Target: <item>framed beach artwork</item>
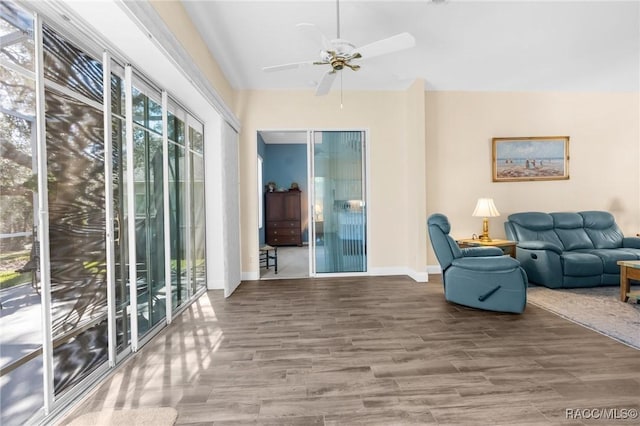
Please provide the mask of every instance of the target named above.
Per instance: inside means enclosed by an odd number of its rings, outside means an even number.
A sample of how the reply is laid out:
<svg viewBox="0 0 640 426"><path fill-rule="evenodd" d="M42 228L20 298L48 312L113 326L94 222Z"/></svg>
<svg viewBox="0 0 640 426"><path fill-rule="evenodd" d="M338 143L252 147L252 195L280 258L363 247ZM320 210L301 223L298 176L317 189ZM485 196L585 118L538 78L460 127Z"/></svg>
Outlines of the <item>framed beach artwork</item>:
<svg viewBox="0 0 640 426"><path fill-rule="evenodd" d="M554 180L564 180L569 179L569 136L549 136L547 137L527 137L493 138L492 142L493 160L492 158L493 181L499 182Z"/></svg>

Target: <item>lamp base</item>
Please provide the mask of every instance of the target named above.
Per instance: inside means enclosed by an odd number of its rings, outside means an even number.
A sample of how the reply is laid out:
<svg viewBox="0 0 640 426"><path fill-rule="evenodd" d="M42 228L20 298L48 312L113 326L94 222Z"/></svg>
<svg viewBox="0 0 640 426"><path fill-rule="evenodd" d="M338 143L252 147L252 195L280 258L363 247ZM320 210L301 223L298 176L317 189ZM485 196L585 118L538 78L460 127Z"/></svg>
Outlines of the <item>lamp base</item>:
<svg viewBox="0 0 640 426"><path fill-rule="evenodd" d="M483 242L491 242L492 240L489 236L489 231L488 218L484 216L483 221L483 230L482 234L479 239Z"/></svg>

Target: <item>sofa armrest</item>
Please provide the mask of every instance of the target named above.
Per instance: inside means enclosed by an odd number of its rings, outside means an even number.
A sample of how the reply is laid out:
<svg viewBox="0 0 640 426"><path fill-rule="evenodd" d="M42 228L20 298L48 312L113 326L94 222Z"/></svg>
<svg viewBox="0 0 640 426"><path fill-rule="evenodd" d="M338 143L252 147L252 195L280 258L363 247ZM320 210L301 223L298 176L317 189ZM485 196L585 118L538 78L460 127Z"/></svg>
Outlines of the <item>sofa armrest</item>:
<svg viewBox="0 0 640 426"><path fill-rule="evenodd" d="M517 247L522 249L533 250L549 250L554 252L558 254L562 254L563 250L558 246L554 244L547 241L537 240L532 240L530 241L520 241L517 243Z"/></svg>
<svg viewBox="0 0 640 426"><path fill-rule="evenodd" d="M502 256L478 257L466 257L454 259L451 266L481 272L504 271L512 270L520 267L520 262L510 256L504 255Z"/></svg>
<svg viewBox="0 0 640 426"><path fill-rule="evenodd" d="M622 247L627 248L640 248L640 237L623 237Z"/></svg>
<svg viewBox="0 0 640 426"><path fill-rule="evenodd" d="M504 255L503 251L499 247L495 247L489 246L486 247L472 247L462 248L463 257L471 257L494 256L500 256Z"/></svg>

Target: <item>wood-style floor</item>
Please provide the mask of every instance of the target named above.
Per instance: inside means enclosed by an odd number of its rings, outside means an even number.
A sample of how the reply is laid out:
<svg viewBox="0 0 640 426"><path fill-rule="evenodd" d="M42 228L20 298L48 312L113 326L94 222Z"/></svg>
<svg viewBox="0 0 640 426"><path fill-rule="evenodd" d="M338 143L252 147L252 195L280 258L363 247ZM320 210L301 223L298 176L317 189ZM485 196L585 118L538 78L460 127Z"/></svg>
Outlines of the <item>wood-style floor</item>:
<svg viewBox="0 0 640 426"><path fill-rule="evenodd" d="M178 409L177 424L220 425L299 425L504 424L594 424L593 420L574 418L581 414L592 415L602 408L619 417L640 408L640 352L530 305L522 315L481 312L445 302L440 283L416 283L408 277L375 277L367 278L313 279L244 282L230 299L224 300L220 291L210 291L125 364L69 415L65 422L81 414L102 409L168 406ZM599 424L638 424L639 420L613 419Z"/></svg>

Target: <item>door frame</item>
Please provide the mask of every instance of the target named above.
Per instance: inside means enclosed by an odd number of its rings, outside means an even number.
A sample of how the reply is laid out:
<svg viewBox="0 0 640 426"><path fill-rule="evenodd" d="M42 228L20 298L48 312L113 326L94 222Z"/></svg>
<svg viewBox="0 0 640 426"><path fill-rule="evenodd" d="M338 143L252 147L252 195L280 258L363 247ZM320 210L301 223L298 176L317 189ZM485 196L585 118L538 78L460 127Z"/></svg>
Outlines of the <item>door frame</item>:
<svg viewBox="0 0 640 426"><path fill-rule="evenodd" d="M306 132L307 158L307 178L308 184L307 197L307 220L309 224L308 239L308 268L310 278L364 276L370 275L370 256L366 256L366 270L362 272L351 272L317 273L315 262L315 224L313 216L313 201L315 197L315 190L313 166L313 135L317 132L361 132L363 136L364 151L363 156L364 167L363 176L365 202L366 244L367 252L370 252L370 231L369 220L371 186L370 171L370 129L361 127L339 128L328 128L315 127L311 128L282 128L260 129L256 130L256 142L259 132ZM260 228L256 225L256 247L260 248ZM258 173L257 159L259 155L256 144L256 173ZM258 262L257 279L260 279L260 263ZM263 188L258 188L257 194L263 194ZM275 277L271 279L287 279L285 278ZM263 158L264 162L263 168L267 160ZM261 200L257 199L258 205ZM259 180L255 178L256 184Z"/></svg>

